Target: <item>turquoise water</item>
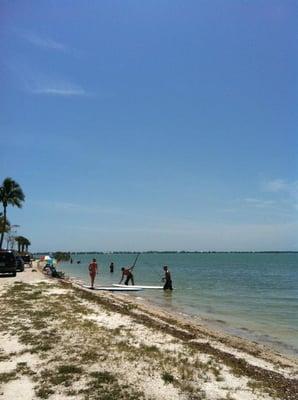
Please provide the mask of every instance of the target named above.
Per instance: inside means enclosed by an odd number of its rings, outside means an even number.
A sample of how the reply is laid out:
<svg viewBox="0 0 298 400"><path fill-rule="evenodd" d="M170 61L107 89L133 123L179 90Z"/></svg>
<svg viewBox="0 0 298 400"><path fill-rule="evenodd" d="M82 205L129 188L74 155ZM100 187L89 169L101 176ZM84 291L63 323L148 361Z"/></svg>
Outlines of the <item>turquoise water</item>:
<svg viewBox="0 0 298 400"><path fill-rule="evenodd" d="M146 291L138 292L137 296L146 298L152 302L168 309L193 316L198 321L202 319L215 326L232 333L265 343L285 352L298 355L298 253L180 253L174 254L162 253L140 254L134 273L136 284L153 285L160 285L162 276L162 266L167 264L171 271L175 290L171 293L165 293L161 291ZM74 264L64 263L60 266L68 275L83 278L87 283L89 279L87 265L94 256L100 264L100 274L97 278L97 284L105 284L118 283L121 275L120 267L132 264L135 258L133 254L86 254L73 256ZM108 267L112 260L115 265L115 273L111 274ZM76 264L76 260L81 260L81 264Z"/></svg>

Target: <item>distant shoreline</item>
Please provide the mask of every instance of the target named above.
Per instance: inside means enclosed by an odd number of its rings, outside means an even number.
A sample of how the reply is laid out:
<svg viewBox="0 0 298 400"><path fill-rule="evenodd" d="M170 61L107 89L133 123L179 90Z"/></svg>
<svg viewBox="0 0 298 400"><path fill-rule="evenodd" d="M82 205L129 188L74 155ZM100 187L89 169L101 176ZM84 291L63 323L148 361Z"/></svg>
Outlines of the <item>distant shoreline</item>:
<svg viewBox="0 0 298 400"><path fill-rule="evenodd" d="M74 255L79 254L288 254L290 253L297 254L298 250L296 251L284 250L286 251L272 251L274 250L269 251L263 250L265 251L63 251ZM57 252L52 250L48 250L46 251L40 251L31 253L34 255L40 255Z"/></svg>

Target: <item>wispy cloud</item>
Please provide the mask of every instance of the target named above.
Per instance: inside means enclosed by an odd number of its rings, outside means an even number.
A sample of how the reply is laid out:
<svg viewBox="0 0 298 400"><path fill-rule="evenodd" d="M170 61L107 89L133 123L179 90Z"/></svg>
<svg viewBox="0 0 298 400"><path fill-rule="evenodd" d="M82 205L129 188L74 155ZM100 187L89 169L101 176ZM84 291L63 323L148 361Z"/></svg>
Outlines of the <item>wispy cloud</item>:
<svg viewBox="0 0 298 400"><path fill-rule="evenodd" d="M28 93L36 95L60 96L67 97L83 97L94 97L96 94L89 91L81 85L59 76L52 76L40 71L24 62L18 60L14 63L6 64L6 68L15 76L15 80L19 82L22 90Z"/></svg>
<svg viewBox="0 0 298 400"><path fill-rule="evenodd" d="M280 179L277 179L266 182L264 185L264 190L270 192L277 192L284 191L288 186L288 185L284 180Z"/></svg>
<svg viewBox="0 0 298 400"><path fill-rule="evenodd" d="M40 86L36 88L32 88L28 90L33 94L47 95L58 96L70 97L75 96L89 96L89 93L84 90L83 88L76 86L68 84L66 85L62 85L44 86Z"/></svg>
<svg viewBox="0 0 298 400"><path fill-rule="evenodd" d="M38 95L56 96L65 97L81 97L94 96L94 94L85 89L81 84L78 84L62 77L58 75L54 76L38 70L33 66L24 61L17 58L14 63L10 63L7 68L21 81L24 91L31 94ZM65 52L75 54L76 52L74 49L67 46L63 43L52 39L52 38L43 36L31 31L23 31L15 30L14 33L19 37L37 47L61 52Z"/></svg>
<svg viewBox="0 0 298 400"><path fill-rule="evenodd" d="M288 202L287 203L290 207L296 211L297 209L298 211L298 180L292 181L288 181L281 179L277 179L266 182L263 189L268 192L274 193L276 195L282 195L284 199L284 202Z"/></svg>
<svg viewBox="0 0 298 400"><path fill-rule="evenodd" d="M36 201L33 205L48 209L59 210L65 212L73 213L104 214L122 214L123 212L122 210L116 207L108 207L99 205L97 206L93 206L89 205L87 206L83 204L69 202L57 201L50 201L45 200L41 201Z"/></svg>
<svg viewBox="0 0 298 400"><path fill-rule="evenodd" d="M260 187L261 190L256 193L252 193L252 197L238 198L231 202L219 210L220 211L226 213L245 216L249 215L253 212L255 217L262 215L266 215L272 218L293 218L297 219L298 201L298 180L291 180L293 181L277 178L265 182L261 182Z"/></svg>
<svg viewBox="0 0 298 400"><path fill-rule="evenodd" d="M244 201L247 204L253 207L260 208L265 208L274 206L276 202L273 200L267 200L255 198L245 198Z"/></svg>
<svg viewBox="0 0 298 400"><path fill-rule="evenodd" d="M63 52L68 51L68 47L63 44L64 43L58 42L48 37L46 37L40 36L32 32L27 31L22 33L22 36L25 40L38 47L50 49Z"/></svg>
<svg viewBox="0 0 298 400"><path fill-rule="evenodd" d="M90 93L81 86L74 83L58 80L49 79L40 77L39 78L27 80L25 83L25 90L32 94L39 95L60 96L65 97L92 96L92 94Z"/></svg>
<svg viewBox="0 0 298 400"><path fill-rule="evenodd" d="M278 193L279 192L284 192L298 197L298 181L287 181L283 179L275 179L264 183L264 190L268 192Z"/></svg>
<svg viewBox="0 0 298 400"><path fill-rule="evenodd" d="M284 214L291 213L290 215L293 215L293 210L298 210L298 180L290 181L282 179L274 179L262 183L262 193L258 193L259 197L249 197L241 200L242 205L249 206L250 208L263 209L263 210L268 209L269 212L273 211Z"/></svg>

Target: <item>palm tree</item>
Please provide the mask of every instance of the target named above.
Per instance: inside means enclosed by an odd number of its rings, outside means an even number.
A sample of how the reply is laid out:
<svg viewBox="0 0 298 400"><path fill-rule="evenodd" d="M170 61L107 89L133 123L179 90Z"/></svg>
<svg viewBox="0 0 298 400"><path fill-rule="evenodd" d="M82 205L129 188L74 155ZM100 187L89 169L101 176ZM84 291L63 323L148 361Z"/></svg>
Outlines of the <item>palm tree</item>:
<svg viewBox="0 0 298 400"><path fill-rule="evenodd" d="M24 238L21 236L17 236L16 238L15 236L15 240L17 243L18 249L18 253L22 252L21 251L22 239Z"/></svg>
<svg viewBox="0 0 298 400"><path fill-rule="evenodd" d="M27 251L28 253L28 248L31 244L31 243L28 239L24 237L24 241L23 241L26 253Z"/></svg>
<svg viewBox="0 0 298 400"><path fill-rule="evenodd" d="M23 254L24 250L27 252L28 252L28 248L31 244L31 242L25 237L21 236L17 236L16 238L15 236L15 241L16 241L18 246L18 250L19 254L21 251Z"/></svg>
<svg viewBox="0 0 298 400"><path fill-rule="evenodd" d="M22 207L22 203L25 199L25 196L19 184L11 178L7 177L4 180L0 189L0 202L2 202L3 208L3 212L4 226L6 226L7 216L7 206L10 205L20 208ZM1 232L0 243L0 250L2 247L4 235L4 232Z"/></svg>
<svg viewBox="0 0 298 400"><path fill-rule="evenodd" d="M7 233L10 229L10 223L6 218L6 223L4 223L4 217L1 212L0 215L0 233Z"/></svg>

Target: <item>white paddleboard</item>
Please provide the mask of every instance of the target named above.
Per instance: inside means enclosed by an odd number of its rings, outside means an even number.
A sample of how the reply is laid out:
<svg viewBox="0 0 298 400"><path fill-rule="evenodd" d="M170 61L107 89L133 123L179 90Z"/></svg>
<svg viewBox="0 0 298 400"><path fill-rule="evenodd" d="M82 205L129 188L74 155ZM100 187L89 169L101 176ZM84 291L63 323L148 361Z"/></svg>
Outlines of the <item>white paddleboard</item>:
<svg viewBox="0 0 298 400"><path fill-rule="evenodd" d="M124 287L128 288L126 287L133 288L137 288L138 290L143 289L163 289L163 286L153 286L137 285L131 285L131 286L120 284L113 284L112 286L120 288L126 288Z"/></svg>
<svg viewBox="0 0 298 400"><path fill-rule="evenodd" d="M95 286L94 289L91 289L91 286L87 285L79 285L81 286L88 289L92 290L113 291L139 291L143 289L139 288L129 287L125 286L124 288L120 287L106 286Z"/></svg>

